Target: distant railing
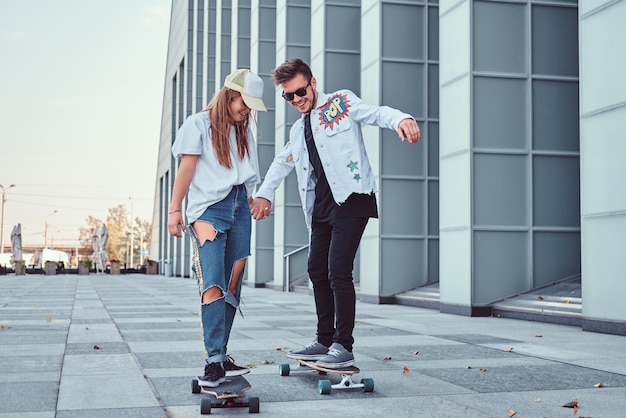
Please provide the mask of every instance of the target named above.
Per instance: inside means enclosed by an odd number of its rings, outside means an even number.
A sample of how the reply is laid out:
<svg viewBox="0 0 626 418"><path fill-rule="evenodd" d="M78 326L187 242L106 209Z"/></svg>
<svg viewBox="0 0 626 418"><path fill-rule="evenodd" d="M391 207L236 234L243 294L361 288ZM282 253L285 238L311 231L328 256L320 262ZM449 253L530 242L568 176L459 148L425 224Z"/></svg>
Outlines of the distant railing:
<svg viewBox="0 0 626 418"><path fill-rule="evenodd" d="M304 278L308 275L307 269L308 251L309 245L305 245L284 255L285 268L285 272L283 284L283 291L290 292L292 283Z"/></svg>

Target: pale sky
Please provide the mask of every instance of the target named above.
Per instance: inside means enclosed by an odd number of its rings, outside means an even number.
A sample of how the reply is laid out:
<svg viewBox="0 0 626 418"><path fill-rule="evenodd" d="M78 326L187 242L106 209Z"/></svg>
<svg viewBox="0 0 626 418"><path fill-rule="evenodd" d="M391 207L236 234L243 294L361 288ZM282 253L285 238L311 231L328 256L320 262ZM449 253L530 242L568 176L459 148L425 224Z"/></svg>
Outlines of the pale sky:
<svg viewBox="0 0 626 418"><path fill-rule="evenodd" d="M15 187L6 190L3 243L6 252L10 252L10 234L14 225L21 223L23 245L43 244L46 220L48 224L48 244L76 245L80 229L89 215L105 220L109 209L122 203L142 220L152 220L154 191L159 141L171 0L0 0L0 185Z"/></svg>

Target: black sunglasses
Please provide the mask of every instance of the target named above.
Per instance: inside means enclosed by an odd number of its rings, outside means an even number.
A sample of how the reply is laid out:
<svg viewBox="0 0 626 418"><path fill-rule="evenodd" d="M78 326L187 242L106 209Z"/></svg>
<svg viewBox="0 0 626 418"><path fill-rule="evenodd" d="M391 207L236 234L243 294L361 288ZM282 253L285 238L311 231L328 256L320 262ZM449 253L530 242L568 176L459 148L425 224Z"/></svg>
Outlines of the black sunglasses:
<svg viewBox="0 0 626 418"><path fill-rule="evenodd" d="M294 92L290 92L288 93L283 91L282 96L288 102L293 100L295 96L296 95L300 97L304 97L307 93L307 88L311 85L311 81L309 80L308 84L304 87L302 87L298 89Z"/></svg>

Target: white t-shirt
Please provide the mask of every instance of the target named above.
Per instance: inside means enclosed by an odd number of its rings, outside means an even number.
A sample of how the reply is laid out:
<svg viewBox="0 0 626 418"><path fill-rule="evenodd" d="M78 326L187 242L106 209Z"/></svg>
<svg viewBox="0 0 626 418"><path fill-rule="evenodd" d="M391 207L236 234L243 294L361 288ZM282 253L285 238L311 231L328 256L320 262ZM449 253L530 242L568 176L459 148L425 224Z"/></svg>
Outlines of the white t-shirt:
<svg viewBox="0 0 626 418"><path fill-rule="evenodd" d="M230 144L232 169L227 168L219 164L211 141L209 111L203 111L189 116L178 131L172 149L173 158L179 158L184 154L199 155L196 167L187 195L187 223L193 223L210 206L224 199L230 192L233 186L242 184L246 186L248 196L252 196L255 187L260 181L260 175L256 145L251 128L248 129L248 154L241 161L237 154L237 147L234 126L230 131Z"/></svg>

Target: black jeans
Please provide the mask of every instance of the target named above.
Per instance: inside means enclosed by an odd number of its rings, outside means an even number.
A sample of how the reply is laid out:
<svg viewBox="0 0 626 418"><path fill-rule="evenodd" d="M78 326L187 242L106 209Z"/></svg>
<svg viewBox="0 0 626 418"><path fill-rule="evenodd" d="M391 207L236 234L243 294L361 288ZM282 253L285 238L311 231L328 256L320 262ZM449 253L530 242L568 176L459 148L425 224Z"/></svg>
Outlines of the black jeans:
<svg viewBox="0 0 626 418"><path fill-rule="evenodd" d="M367 222L369 218L337 218L329 222L312 222L311 233L311 239L308 263L308 273L313 285L314 295L318 320L317 329L317 338L320 343L329 346L335 341L351 352L354 340L352 335L355 322L355 308L356 298L352 274L356 253Z"/></svg>

